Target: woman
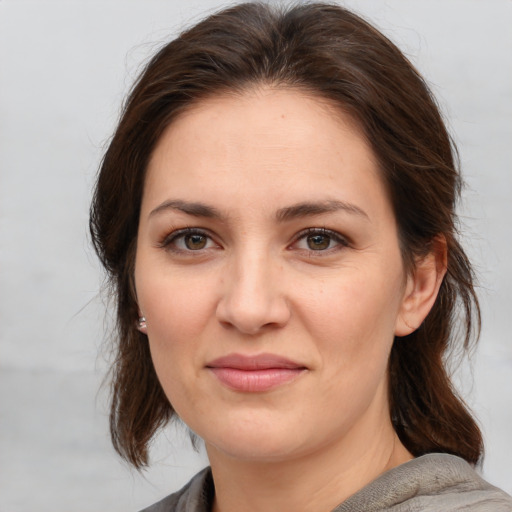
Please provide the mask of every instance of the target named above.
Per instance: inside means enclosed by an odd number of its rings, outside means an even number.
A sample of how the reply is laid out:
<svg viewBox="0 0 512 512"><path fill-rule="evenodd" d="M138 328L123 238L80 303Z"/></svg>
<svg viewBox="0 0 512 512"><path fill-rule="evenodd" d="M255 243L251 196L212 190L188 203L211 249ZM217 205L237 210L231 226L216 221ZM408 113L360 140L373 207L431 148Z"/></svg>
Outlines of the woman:
<svg viewBox="0 0 512 512"><path fill-rule="evenodd" d="M474 419L453 390L444 365L444 353L455 345L459 318L465 334L460 342L467 348L480 319L471 266L456 237L454 206L462 183L454 159L454 150L429 89L393 43L353 13L334 5L308 4L281 10L258 4L243 4L213 15L168 44L151 60L132 91L101 167L91 213L91 229L96 249L111 278L118 305L118 352L113 368L111 433L117 451L138 468L148 464L147 443L175 414L204 440L211 465L183 489L147 510L219 511L244 510L342 511L419 510L512 510L512 498L478 478L472 467L482 459L482 438Z"/></svg>

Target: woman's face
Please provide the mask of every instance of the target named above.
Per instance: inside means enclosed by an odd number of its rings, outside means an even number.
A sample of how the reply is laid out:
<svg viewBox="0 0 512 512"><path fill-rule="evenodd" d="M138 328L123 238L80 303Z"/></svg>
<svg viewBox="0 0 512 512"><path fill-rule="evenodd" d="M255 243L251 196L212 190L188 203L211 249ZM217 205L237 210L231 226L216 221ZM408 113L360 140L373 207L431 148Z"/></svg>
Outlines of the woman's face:
<svg viewBox="0 0 512 512"><path fill-rule="evenodd" d="M179 416L211 447L230 456L245 459L277 460L295 457L350 439L354 431L371 435L389 421L387 390L387 361L400 317L407 282L398 243L396 222L372 152L351 119L318 100L296 91L261 89L238 96L224 96L206 100L172 123L160 139L149 165L143 195L136 256L135 279L139 306L147 321L147 332L155 368L165 393Z"/></svg>

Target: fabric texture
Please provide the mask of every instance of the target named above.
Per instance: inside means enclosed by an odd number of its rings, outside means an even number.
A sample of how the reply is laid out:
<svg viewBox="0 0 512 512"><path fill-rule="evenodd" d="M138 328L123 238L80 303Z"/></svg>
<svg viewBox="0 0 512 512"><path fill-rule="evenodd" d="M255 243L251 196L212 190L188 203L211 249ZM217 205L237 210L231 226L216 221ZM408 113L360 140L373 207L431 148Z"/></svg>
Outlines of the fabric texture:
<svg viewBox="0 0 512 512"><path fill-rule="evenodd" d="M456 456L445 454L429 454L410 461L388 471L340 504L331 512L512 512L512 497L482 479L467 462ZM214 495L214 485L210 469L206 468L195 476L184 488L140 512L210 512Z"/></svg>

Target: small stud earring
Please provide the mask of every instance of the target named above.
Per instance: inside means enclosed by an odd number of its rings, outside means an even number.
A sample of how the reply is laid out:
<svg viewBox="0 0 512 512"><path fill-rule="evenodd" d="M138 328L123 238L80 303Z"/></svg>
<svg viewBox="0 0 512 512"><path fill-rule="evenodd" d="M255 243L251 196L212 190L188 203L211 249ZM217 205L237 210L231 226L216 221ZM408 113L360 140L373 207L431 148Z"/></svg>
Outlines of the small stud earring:
<svg viewBox="0 0 512 512"><path fill-rule="evenodd" d="M147 324L146 320L144 316L140 316L142 317L139 317L137 325L138 330L143 333L146 333L147 329Z"/></svg>

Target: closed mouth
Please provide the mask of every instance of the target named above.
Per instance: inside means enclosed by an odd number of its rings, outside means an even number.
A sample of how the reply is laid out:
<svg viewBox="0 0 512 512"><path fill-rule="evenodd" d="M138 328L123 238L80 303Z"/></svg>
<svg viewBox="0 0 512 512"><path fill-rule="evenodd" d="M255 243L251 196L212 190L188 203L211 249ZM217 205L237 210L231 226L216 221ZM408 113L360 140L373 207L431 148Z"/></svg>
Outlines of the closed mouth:
<svg viewBox="0 0 512 512"><path fill-rule="evenodd" d="M207 364L206 368L210 370L222 384L233 390L241 392L261 392L270 390L292 381L307 370L306 366L284 357L272 354L261 354L254 356L249 356L238 354L230 354L230 355L219 358Z"/></svg>

